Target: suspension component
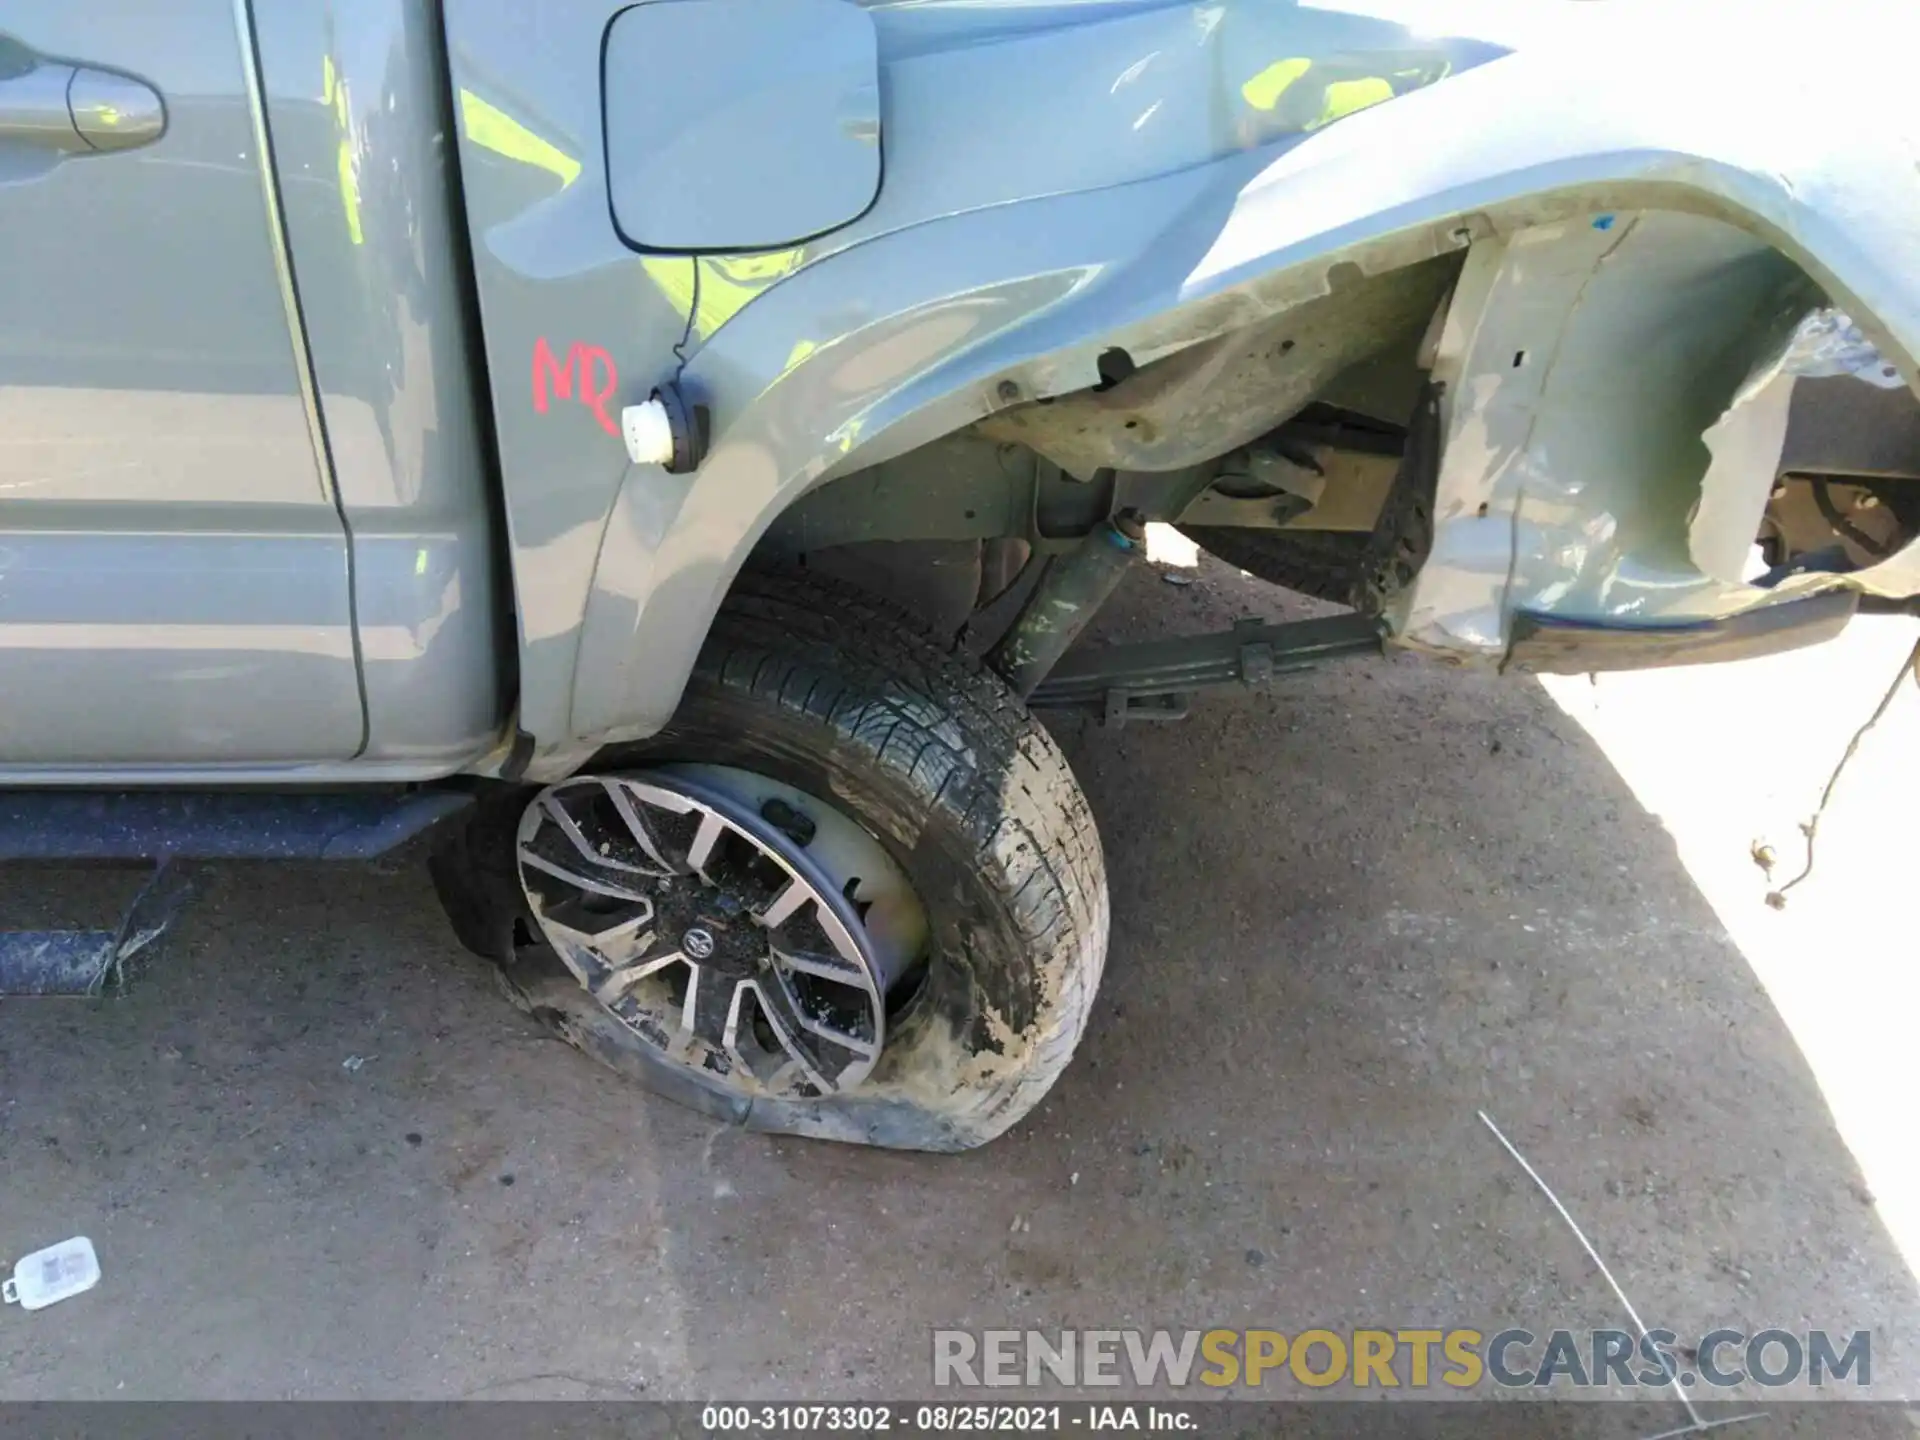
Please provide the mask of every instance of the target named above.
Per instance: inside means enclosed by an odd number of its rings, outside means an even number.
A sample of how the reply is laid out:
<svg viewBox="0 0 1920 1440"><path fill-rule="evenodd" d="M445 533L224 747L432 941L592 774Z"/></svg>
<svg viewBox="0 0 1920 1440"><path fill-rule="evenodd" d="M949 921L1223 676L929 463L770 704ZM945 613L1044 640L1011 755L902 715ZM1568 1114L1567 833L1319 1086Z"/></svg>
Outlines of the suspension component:
<svg viewBox="0 0 1920 1440"><path fill-rule="evenodd" d="M1090 533L1075 549L1051 560L1017 619L987 657L989 663L1023 698L1031 694L1053 669L1144 550L1145 528L1137 511L1123 511Z"/></svg>

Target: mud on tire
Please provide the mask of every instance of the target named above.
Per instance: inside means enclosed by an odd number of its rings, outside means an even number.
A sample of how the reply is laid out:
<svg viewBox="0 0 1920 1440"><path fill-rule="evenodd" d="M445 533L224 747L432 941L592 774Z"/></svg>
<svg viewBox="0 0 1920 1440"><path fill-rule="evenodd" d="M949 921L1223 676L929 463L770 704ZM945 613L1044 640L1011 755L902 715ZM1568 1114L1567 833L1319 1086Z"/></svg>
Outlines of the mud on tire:
<svg viewBox="0 0 1920 1440"><path fill-rule="evenodd" d="M1066 1066L1084 1030L1104 964L1109 905L1099 840L1088 805L1057 746L998 677L940 647L905 616L858 590L809 576L742 575L717 620L671 726L648 742L603 753L587 770L602 774L676 761L729 765L767 775L833 804L878 837L905 871L928 914L929 960L915 995L896 1019L874 1074L856 1089L812 1100L743 1098L689 1069L671 1064L591 998L544 943L526 908L513 862L513 834L531 791L495 797L434 856L434 879L462 941L500 964L511 997L588 1053L667 1096L754 1129L910 1149L957 1151L992 1140L1031 1110Z"/></svg>

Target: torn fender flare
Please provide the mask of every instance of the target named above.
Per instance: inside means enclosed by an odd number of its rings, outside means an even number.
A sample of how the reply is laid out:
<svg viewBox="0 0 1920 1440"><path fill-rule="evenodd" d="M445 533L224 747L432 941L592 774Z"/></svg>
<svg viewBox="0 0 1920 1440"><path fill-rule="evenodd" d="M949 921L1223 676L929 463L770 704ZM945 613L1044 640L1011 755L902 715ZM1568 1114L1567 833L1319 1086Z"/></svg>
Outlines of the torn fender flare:
<svg viewBox="0 0 1920 1440"><path fill-rule="evenodd" d="M1520 611L1513 616L1510 648L1501 668L1552 674L1579 674L1749 659L1821 643L1840 634L1859 606L1859 595L1851 589L1836 589L1783 601L1725 617L1675 624L1633 625Z"/></svg>

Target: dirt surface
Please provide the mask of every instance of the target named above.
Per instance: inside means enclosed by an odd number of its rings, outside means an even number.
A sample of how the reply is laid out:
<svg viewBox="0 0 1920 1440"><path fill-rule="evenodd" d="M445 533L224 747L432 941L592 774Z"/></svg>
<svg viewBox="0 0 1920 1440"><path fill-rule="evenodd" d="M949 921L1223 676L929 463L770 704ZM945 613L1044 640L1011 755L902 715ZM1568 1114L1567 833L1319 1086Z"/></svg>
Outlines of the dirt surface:
<svg viewBox="0 0 1920 1440"><path fill-rule="evenodd" d="M1056 724L1102 825L1113 887L1113 942L1104 995L1076 1064L1027 1125L980 1153L930 1159L727 1131L617 1083L501 1003L484 968L454 945L413 853L378 866L219 867L162 959L125 1000L0 1003L0 1257L86 1232L106 1275L95 1292L34 1315L0 1310L0 1397L903 1397L928 1393L932 1327L1618 1326L1619 1308L1549 1208L1475 1118L1489 1109L1590 1231L1650 1323L1697 1335L1716 1326L1874 1329L1874 1395L1920 1392L1919 1291L1895 1238L1912 1132L1911 979L1911 920L1885 849L1846 841L1905 798L1901 745L1920 696L1902 701L1829 818L1823 869L1777 913L1747 852L1760 824L1791 871L1798 820L1912 632L1878 631L1846 693L1749 677L1753 690L1557 687L1571 716L1536 681L1453 672L1408 656L1283 679L1271 693L1213 699L1180 726ZM1105 633L1190 630L1289 606L1211 562L1197 585L1137 574L1103 620ZM12 872L0 893L0 927L103 920L130 887L123 872ZM1600 743L1624 735L1652 748L1616 767ZM1731 737L1761 742L1756 758L1729 760Z"/></svg>

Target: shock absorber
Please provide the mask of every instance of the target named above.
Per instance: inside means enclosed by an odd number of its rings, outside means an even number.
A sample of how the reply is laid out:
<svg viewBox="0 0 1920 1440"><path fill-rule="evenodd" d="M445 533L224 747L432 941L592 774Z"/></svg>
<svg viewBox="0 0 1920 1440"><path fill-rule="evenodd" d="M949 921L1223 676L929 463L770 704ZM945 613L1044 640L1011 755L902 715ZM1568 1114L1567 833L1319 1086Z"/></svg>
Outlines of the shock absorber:
<svg viewBox="0 0 1920 1440"><path fill-rule="evenodd" d="M1095 529L1074 549L1051 559L1016 621L988 654L988 662L1024 699L1041 683L1144 551L1145 529L1138 511L1122 511Z"/></svg>

